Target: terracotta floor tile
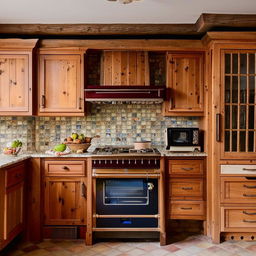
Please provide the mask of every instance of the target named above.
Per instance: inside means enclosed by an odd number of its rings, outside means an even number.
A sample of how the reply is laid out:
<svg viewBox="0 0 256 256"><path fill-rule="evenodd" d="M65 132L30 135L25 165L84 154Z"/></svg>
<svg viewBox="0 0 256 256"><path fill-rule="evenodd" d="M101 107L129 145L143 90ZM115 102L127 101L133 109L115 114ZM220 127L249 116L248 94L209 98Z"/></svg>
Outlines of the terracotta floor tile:
<svg viewBox="0 0 256 256"><path fill-rule="evenodd" d="M174 245L166 245L168 246L163 246L162 249L163 249L170 252L175 252L179 250L180 250L180 248Z"/></svg>
<svg viewBox="0 0 256 256"><path fill-rule="evenodd" d="M31 252L32 251L37 250L40 248L36 245L32 245L27 247L26 247L22 249L25 253Z"/></svg>
<svg viewBox="0 0 256 256"><path fill-rule="evenodd" d="M174 256L176 255L166 250L158 248L159 249L156 249L150 252L146 252L149 253L146 255L155 256L165 256L169 255L167 256L174 255Z"/></svg>
<svg viewBox="0 0 256 256"><path fill-rule="evenodd" d="M138 248L135 248L130 251L126 252L129 256L136 256L149 254L143 250Z"/></svg>

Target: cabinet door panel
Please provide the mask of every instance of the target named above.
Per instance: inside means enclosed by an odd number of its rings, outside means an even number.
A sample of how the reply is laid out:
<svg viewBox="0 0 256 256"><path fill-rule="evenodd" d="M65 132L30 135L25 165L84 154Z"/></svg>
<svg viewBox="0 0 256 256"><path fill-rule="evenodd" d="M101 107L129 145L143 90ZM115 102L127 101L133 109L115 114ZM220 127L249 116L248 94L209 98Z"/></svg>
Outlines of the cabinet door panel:
<svg viewBox="0 0 256 256"><path fill-rule="evenodd" d="M241 159L248 158L254 158L256 154L256 125L255 110L256 106L255 95L255 82L256 72L255 68L256 62L255 56L256 54L255 50L251 50L241 49L237 50L233 49L234 50L221 50L221 87L222 91L221 95L222 111L223 114L221 146L222 158L227 159L237 158Z"/></svg>
<svg viewBox="0 0 256 256"><path fill-rule="evenodd" d="M56 113L57 112L63 113L68 112L83 112L83 101L82 103L83 95L82 91L81 66L81 55L40 55L40 92L41 92L39 100L40 102L40 112Z"/></svg>
<svg viewBox="0 0 256 256"><path fill-rule="evenodd" d="M23 226L23 195L24 187L23 182L6 190L5 201L4 222L4 239L7 240L11 239L14 237L22 230Z"/></svg>
<svg viewBox="0 0 256 256"><path fill-rule="evenodd" d="M167 86L169 91L168 95L169 99L165 103L165 114L176 115L180 114L187 115L203 115L203 55L199 53L190 54L188 53L183 53L173 54L169 53L167 57Z"/></svg>
<svg viewBox="0 0 256 256"><path fill-rule="evenodd" d="M45 225L84 225L86 222L86 178L72 178L68 179L58 178L46 178L45 189Z"/></svg>
<svg viewBox="0 0 256 256"><path fill-rule="evenodd" d="M28 55L0 55L0 111L29 111L29 88L28 67Z"/></svg>

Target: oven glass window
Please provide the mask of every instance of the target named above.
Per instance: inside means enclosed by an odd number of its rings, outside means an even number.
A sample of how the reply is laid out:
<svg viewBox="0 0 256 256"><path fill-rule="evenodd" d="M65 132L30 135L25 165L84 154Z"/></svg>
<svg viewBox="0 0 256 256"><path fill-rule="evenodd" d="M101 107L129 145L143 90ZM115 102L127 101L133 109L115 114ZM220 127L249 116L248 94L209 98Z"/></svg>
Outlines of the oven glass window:
<svg viewBox="0 0 256 256"><path fill-rule="evenodd" d="M174 132L173 133L173 142L177 143L178 144L182 144L187 143L185 144L189 143L189 133L185 131L176 131Z"/></svg>
<svg viewBox="0 0 256 256"><path fill-rule="evenodd" d="M106 179L103 184L103 198L104 202L102 202L106 205L147 205L149 202L149 193L147 181L146 179Z"/></svg>

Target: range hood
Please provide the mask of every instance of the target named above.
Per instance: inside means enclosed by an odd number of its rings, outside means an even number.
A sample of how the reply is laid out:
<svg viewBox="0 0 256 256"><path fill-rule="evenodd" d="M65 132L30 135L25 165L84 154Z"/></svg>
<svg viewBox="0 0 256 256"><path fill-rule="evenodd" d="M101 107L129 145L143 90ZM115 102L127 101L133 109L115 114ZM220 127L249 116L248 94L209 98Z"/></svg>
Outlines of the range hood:
<svg viewBox="0 0 256 256"><path fill-rule="evenodd" d="M150 103L159 103L163 102L165 94L165 86L87 86L85 89L85 101L92 102L123 102Z"/></svg>

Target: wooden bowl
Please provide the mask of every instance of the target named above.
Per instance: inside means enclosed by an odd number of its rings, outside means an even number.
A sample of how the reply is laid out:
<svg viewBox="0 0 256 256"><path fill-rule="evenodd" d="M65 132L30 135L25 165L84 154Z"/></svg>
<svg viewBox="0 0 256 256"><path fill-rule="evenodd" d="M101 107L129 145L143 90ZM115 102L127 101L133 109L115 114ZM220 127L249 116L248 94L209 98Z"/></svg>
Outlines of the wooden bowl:
<svg viewBox="0 0 256 256"><path fill-rule="evenodd" d="M91 144L89 143L82 143L78 144L74 143L66 143L66 144L71 151L73 152L77 152L79 150L83 150L81 151L86 152L88 148L89 148Z"/></svg>

